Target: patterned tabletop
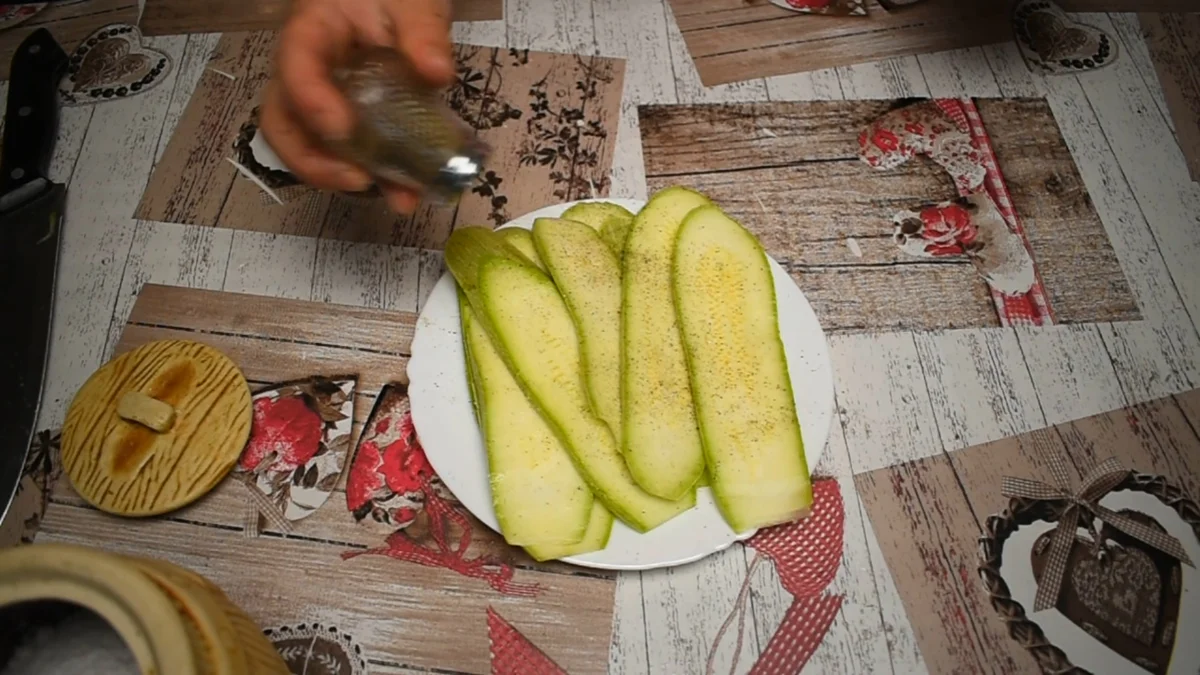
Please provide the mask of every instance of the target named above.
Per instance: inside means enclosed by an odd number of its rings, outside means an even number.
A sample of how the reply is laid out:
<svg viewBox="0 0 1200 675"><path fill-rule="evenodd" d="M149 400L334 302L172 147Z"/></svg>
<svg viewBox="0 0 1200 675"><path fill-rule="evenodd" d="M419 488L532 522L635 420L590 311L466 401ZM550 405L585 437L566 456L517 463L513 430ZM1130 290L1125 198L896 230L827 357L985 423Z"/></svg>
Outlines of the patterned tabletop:
<svg viewBox="0 0 1200 675"><path fill-rule="evenodd" d="M1200 194L1180 146L1193 131L1176 124L1136 14L1076 15L1079 50L1105 42L1117 57L1094 71L1057 73L1028 64L1014 41L780 75L705 87L689 52L711 21L730 1L704 0L705 16L675 17L683 2L660 0L506 0L503 20L456 23L459 111L503 153L457 213L430 207L403 221L368 203L270 184L281 205L246 178L238 138L254 131L254 98L266 74L273 34L264 32L144 37L134 31L105 36L146 59L125 69L129 82L80 66L71 81L50 177L70 185L44 411L22 498L31 511L2 525L4 540L72 541L166 557L210 576L267 629L286 658L306 659L295 646L321 637L323 660L355 673L496 672L728 673L1049 672L1071 664L1097 672L1196 672L1197 645L1174 640L1198 619L1196 500L1200 493ZM440 249L456 223L498 222L550 202L595 194L634 198L678 182L704 189L757 234L810 298L829 332L838 415L819 467L814 518L676 569L610 575L532 562L467 516L422 462L418 438L407 432L403 369L414 318L443 269ZM110 357L158 337L183 335L219 346L246 371L263 424L289 411L313 415L312 453L261 469L248 460L208 498L169 517L131 524L100 514L54 477L54 435L83 380ZM946 134L966 138L967 160L924 132L944 124ZM1112 9L1121 3L1072 0L1073 9ZM991 255L1015 241L1029 260ZM754 13L790 11L740 0ZM796 21L855 21L805 14ZM261 318L268 303L284 320Z"/></svg>

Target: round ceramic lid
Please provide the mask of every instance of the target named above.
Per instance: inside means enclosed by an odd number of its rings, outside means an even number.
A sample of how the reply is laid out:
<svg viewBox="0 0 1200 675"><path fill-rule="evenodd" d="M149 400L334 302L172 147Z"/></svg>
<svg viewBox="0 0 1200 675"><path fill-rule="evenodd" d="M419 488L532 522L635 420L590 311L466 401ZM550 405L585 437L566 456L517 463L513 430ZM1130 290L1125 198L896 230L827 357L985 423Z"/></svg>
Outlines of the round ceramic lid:
<svg viewBox="0 0 1200 675"><path fill-rule="evenodd" d="M146 344L107 363L89 378L72 401L61 435L62 468L81 497L99 509L127 517L156 515L182 507L210 491L235 465L248 440L252 419L251 394L243 374L229 358L210 346L187 340L164 340Z"/></svg>

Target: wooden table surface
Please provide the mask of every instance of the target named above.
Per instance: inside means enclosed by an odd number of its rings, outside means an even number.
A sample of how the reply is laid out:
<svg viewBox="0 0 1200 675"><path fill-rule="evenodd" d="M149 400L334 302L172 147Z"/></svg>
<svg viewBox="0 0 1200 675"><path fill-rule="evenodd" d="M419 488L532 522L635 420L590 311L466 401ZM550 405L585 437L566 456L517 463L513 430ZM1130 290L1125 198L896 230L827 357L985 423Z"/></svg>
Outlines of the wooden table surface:
<svg viewBox="0 0 1200 675"><path fill-rule="evenodd" d="M838 478L847 505L845 559L831 590L845 595L845 605L808 667L813 672L924 672L925 662L852 480L853 475L1200 387L1200 189L1191 181L1134 15L1088 15L1086 20L1119 37L1121 58L1106 70L1082 76L1044 77L1028 71L1013 43L702 88L670 12L661 0L506 0L506 20L457 25L454 38L467 43L627 57L623 108L613 172L613 197L645 198L646 190L636 113L638 104L950 96L1043 96L1048 99L1141 308L1144 321L1054 328L840 335L829 340L835 369L838 417L819 471ZM74 392L109 355L142 284L156 283L412 311L419 309L418 276L437 271L437 253L394 247L142 221L131 216L219 35L152 38L149 43L171 55L178 66L163 85L135 99L64 110L51 178L70 183L51 357L40 429L59 425ZM739 547L682 569L621 575L609 669L617 673L703 672L708 649L737 594L752 554ZM752 624L737 669L747 671L788 607L771 565L759 565L752 580ZM716 672L727 672L734 655L727 639Z"/></svg>

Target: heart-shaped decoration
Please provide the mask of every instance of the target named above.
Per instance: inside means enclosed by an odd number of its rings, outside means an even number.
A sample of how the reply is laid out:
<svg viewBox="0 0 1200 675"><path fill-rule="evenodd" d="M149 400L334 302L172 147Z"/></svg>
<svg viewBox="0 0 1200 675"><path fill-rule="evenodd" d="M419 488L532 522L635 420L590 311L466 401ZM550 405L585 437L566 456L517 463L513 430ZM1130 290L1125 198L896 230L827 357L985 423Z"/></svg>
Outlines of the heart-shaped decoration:
<svg viewBox="0 0 1200 675"><path fill-rule="evenodd" d="M1071 587L1085 608L1114 627L1123 634L1130 636L1147 645L1155 645L1156 619L1160 614L1162 580L1154 562L1147 553L1136 548L1118 548L1104 557L1082 556L1071 570ZM1168 611L1162 615L1166 625L1173 626L1175 618ZM1178 587L1168 600L1178 603ZM1168 646L1172 643L1167 639L1164 646ZM1173 631L1167 631L1169 637L1173 636Z"/></svg>
<svg viewBox="0 0 1200 675"><path fill-rule="evenodd" d="M1118 51L1116 41L1105 32L1095 27L1075 21L1050 0L1023 0L1015 6L1013 16L1015 37L1023 56L1032 69L1051 74L1067 74L1094 70L1110 64L1116 57Z"/></svg>
<svg viewBox="0 0 1200 675"><path fill-rule="evenodd" d="M259 127L259 106L251 110L249 118L242 125L233 145L234 155L232 161L244 177L258 185L261 191L262 204L285 204L312 194L312 188L300 181L287 167L267 142ZM376 185L365 191L356 193L341 193L345 196L364 199L373 199L382 195Z"/></svg>
<svg viewBox="0 0 1200 675"><path fill-rule="evenodd" d="M1056 608L1062 615L1097 640L1152 673L1165 673L1175 641L1182 587L1180 563L1112 527L1104 526L1100 532L1104 545L1098 548L1090 537L1077 537L1069 554L1064 584ZM1040 583L1047 560L1051 533L1045 533L1036 540L1030 555L1034 578ZM1165 532L1161 525L1143 513L1127 510L1123 513L1141 523Z"/></svg>
<svg viewBox="0 0 1200 675"><path fill-rule="evenodd" d="M260 107L256 106L251 111L249 119L242 124L234 143L235 158L238 162L269 188L278 189L299 185L300 181L293 175L267 143L258 127Z"/></svg>
<svg viewBox="0 0 1200 675"><path fill-rule="evenodd" d="M985 562L980 571L993 605L1010 628L1008 632L1025 647L1040 652L1039 661L1050 670L1068 672L1074 667L1098 674L1143 675L1194 674L1200 670L1200 643L1175 637L1195 634L1200 623L1200 571L1106 524L1100 525L1098 546L1083 517L1066 561L1065 572L1055 606L1033 613L1034 600L1050 555L1050 542L1063 507L1063 502L1014 499L1005 513L988 518L988 534L980 540ZM1161 477L1134 473L1099 501L1100 505L1176 538L1193 561L1200 552L1200 509Z"/></svg>
<svg viewBox="0 0 1200 675"><path fill-rule="evenodd" d="M264 630L264 634L272 643L287 665L290 673L304 673L308 675L365 675L368 669L361 647L351 636L333 626L312 623L293 626L283 626Z"/></svg>
<svg viewBox="0 0 1200 675"><path fill-rule="evenodd" d="M128 97L142 93L158 85L170 71L172 66L170 58L160 51L142 45L142 34L135 25L113 24L99 29L80 44L71 57L67 72L59 84L59 92L62 102L67 105L80 105Z"/></svg>

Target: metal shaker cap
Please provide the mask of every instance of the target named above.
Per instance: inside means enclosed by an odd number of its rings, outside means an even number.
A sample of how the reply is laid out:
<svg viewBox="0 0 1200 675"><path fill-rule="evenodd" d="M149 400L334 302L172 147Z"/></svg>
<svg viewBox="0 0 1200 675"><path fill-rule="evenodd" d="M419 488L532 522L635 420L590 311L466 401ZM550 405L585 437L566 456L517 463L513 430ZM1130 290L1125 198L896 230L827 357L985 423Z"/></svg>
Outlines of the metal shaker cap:
<svg viewBox="0 0 1200 675"><path fill-rule="evenodd" d="M487 146L481 142L472 140L460 153L449 158L444 166L440 170L432 188L439 192L446 194L457 194L473 186L482 171L483 163L486 159L488 152Z"/></svg>

